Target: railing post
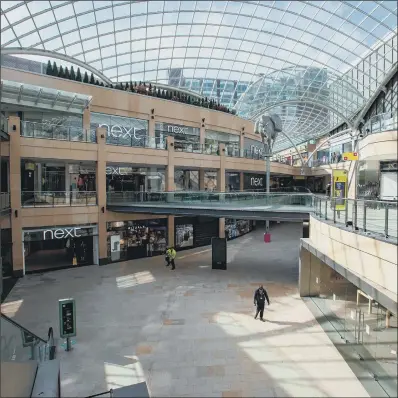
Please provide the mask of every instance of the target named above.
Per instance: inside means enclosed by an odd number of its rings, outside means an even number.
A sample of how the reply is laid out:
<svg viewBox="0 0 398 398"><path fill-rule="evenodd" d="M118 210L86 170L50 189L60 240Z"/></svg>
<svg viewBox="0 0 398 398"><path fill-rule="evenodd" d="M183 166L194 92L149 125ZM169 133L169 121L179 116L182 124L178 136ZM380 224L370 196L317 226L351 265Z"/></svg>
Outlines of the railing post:
<svg viewBox="0 0 398 398"><path fill-rule="evenodd" d="M335 225L336 221L336 199L333 204L333 222Z"/></svg>
<svg viewBox="0 0 398 398"><path fill-rule="evenodd" d="M327 205L328 199L326 199L325 202L325 220L329 219L327 217Z"/></svg>
<svg viewBox="0 0 398 398"><path fill-rule="evenodd" d="M366 203L364 200L364 206L363 221L363 229L365 233L366 231Z"/></svg>
<svg viewBox="0 0 398 398"><path fill-rule="evenodd" d="M358 211L357 204L357 200L354 200L354 204L353 211L354 211L353 224L354 230L357 230L357 209Z"/></svg>
<svg viewBox="0 0 398 398"><path fill-rule="evenodd" d="M385 237L388 238L388 213L389 213L388 209L388 205L386 205L385 210Z"/></svg>

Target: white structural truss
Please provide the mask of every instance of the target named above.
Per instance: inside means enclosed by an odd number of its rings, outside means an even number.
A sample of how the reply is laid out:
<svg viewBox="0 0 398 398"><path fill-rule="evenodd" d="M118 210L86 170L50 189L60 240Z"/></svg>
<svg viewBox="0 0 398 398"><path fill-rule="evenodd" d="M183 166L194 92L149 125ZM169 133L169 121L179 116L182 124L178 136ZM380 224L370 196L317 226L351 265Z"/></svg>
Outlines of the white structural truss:
<svg viewBox="0 0 398 398"><path fill-rule="evenodd" d="M48 50L78 61L97 71L110 81L148 81L180 87L214 99L236 110L240 116L254 120L263 110L272 107L272 112L280 114L285 132L298 144L311 137L319 136L345 120L352 120L372 96L385 76L397 61L397 1L1 1L1 48ZM275 146L275 150L282 150L291 144L281 135Z"/></svg>

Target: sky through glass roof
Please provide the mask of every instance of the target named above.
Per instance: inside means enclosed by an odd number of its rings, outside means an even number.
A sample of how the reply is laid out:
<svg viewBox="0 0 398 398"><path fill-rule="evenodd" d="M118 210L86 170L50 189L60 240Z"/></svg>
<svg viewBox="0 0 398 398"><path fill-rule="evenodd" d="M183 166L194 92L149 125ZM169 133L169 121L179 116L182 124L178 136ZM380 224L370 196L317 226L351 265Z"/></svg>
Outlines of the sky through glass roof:
<svg viewBox="0 0 398 398"><path fill-rule="evenodd" d="M149 81L178 86L200 92L236 109L241 116L253 119L265 109L282 112L285 129L297 136L299 141L352 116L371 95L381 77L386 74L396 60L397 1L159 1L141 2L119 1L1 1L1 46L31 48L51 51L67 55L91 65L113 81ZM381 44L384 50L377 60L369 59L369 70L373 67L378 77L374 77L365 69L352 76L360 60L378 49ZM329 109L315 103L329 105ZM277 105L284 100L285 106ZM248 86L247 94L242 95Z"/></svg>

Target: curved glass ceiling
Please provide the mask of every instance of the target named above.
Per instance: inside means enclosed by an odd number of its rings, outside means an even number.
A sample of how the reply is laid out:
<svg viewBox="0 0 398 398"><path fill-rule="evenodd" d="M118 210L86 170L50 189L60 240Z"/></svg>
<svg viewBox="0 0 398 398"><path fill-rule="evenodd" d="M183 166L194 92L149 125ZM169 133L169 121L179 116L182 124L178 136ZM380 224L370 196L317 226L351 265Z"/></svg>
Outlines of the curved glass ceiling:
<svg viewBox="0 0 398 398"><path fill-rule="evenodd" d="M152 81L186 88L218 100L226 106L235 107L242 117L252 118L271 106L287 113L284 125L299 141L316 133L309 126L317 122L317 131L353 115L372 93L372 77L365 69L356 78L351 75L359 61L383 44L383 57L389 60L381 65L377 64L375 81L390 69L397 52L390 37L396 36L397 22L397 1L156 1L140 2L118 1L1 1L1 46L43 49L74 57L92 66L114 81ZM320 109L314 102L319 101L331 107ZM290 102L283 108L277 108L282 100ZM303 100L312 97L313 103ZM336 106L337 113L330 110ZM361 80L366 75L367 82Z"/></svg>

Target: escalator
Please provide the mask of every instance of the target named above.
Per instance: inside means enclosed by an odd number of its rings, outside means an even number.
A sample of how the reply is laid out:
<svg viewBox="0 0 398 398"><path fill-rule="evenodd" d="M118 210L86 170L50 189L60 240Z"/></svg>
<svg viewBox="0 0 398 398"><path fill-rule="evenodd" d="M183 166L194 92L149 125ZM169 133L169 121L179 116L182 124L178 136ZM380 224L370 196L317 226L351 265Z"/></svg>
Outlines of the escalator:
<svg viewBox="0 0 398 398"><path fill-rule="evenodd" d="M1 392L0 396L9 397L60 397L60 369L58 360L56 358L56 344L53 334L53 329L50 327L48 331L47 338L41 338L2 313L1 316Z"/></svg>

